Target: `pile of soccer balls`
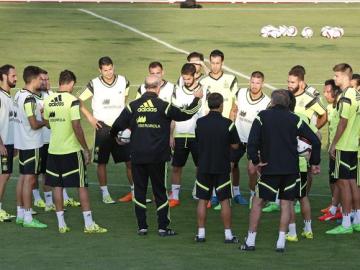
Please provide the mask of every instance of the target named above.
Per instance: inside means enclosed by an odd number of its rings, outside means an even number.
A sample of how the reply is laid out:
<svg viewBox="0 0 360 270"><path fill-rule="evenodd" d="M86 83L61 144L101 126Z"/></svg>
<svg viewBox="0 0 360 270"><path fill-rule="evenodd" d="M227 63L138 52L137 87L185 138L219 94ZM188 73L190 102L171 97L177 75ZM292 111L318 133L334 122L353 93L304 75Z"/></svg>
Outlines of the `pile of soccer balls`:
<svg viewBox="0 0 360 270"><path fill-rule="evenodd" d="M289 37L293 37L297 36L298 32L298 31L297 27L293 26L279 25L281 26L276 27L272 25L267 25L263 27L262 26L260 33L261 36L265 38L272 38ZM321 36L331 39L339 38L343 36L344 34L344 29L340 27L338 27L324 26L321 30ZM304 38L311 38L314 34L314 32L312 28L308 27L304 27L301 32L301 36Z"/></svg>

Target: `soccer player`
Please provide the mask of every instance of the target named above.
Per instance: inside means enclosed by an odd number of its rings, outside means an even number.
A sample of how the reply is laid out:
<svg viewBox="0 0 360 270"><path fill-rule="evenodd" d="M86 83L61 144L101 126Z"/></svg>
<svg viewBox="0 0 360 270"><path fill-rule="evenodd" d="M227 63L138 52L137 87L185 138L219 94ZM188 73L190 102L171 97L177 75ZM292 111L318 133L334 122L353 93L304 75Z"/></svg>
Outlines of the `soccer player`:
<svg viewBox="0 0 360 270"><path fill-rule="evenodd" d="M231 151L232 172L233 180L233 191L234 201L239 204L247 204L247 201L240 195L239 180L240 177L238 164L240 160L245 153L251 126L257 115L261 111L266 109L270 102L270 98L265 94L263 93L264 75L261 71L254 71L251 75L248 88L241 88L236 94L237 107L238 107L235 123L241 142L240 147L236 150ZM248 165L249 186L251 195L250 200L250 209L252 198L255 194L255 187L258 175L254 165L249 160Z"/></svg>
<svg viewBox="0 0 360 270"><path fill-rule="evenodd" d="M158 76L150 75L145 80L145 87L147 91L139 98L130 103L122 112L115 122L111 130L111 136L117 137L118 132L130 127L131 131L131 158L135 189L134 194L135 213L137 218L139 235L146 235L148 231L148 227L146 219L146 195L149 178L150 178L157 208L158 222L158 234L163 237L177 235L174 231L168 227L170 223L168 199L166 191L165 178L165 164L170 158L170 126L172 120L179 121L184 121L190 119L199 109L202 103L198 100L202 97L202 90L194 92L194 100L190 106L186 109L180 109L170 103L164 101L158 97L160 90L161 80Z"/></svg>
<svg viewBox="0 0 360 270"><path fill-rule="evenodd" d="M281 205L281 213L279 231L279 236L276 245L276 252L284 252L285 246L285 234L288 228L290 216L290 208L296 195L296 182L299 178L299 162L297 148L297 137L300 136L309 140L312 145L312 151L310 162L314 174L320 173L320 157L321 143L319 139L303 121L296 115L289 111L290 100L286 90L277 90L272 92L271 99L271 108L260 112L254 121L250 132L247 147L247 151L248 157L256 167L259 172L261 169L261 175L257 183L256 192L250 214L250 218L248 234L244 244L239 249L250 251L255 250L255 242L258 224L261 216L261 209L265 200L274 201L278 192Z"/></svg>
<svg viewBox="0 0 360 270"><path fill-rule="evenodd" d="M341 196L342 216L342 224L326 232L328 234L350 234L354 231L360 231L360 193L356 183L357 173L357 160L359 145L360 121L360 116L359 112L360 106L360 92L355 89L350 87L350 82L352 78L352 70L351 66L345 63L334 65L334 79L335 83L342 91L336 110L335 115L339 122L331 145L329 149L329 154L335 161L335 168L334 177L337 179L336 184L339 188ZM354 219L352 225L350 215L353 208L354 212Z"/></svg>
<svg viewBox="0 0 360 270"><path fill-rule="evenodd" d="M360 90L360 74L353 74L352 78L350 84L351 82L351 87L354 88L358 90Z"/></svg>
<svg viewBox="0 0 360 270"><path fill-rule="evenodd" d="M79 97L81 102L81 111L96 130L94 148L94 153L93 162L97 163L97 173L103 202L106 204L112 204L116 202L110 196L107 185L107 172L106 167L111 153L115 163L121 162L125 162L128 181L133 191L133 185L131 171L130 155L129 154L130 150L128 145L118 145L115 140L109 133L110 128L125 106L129 90L129 83L125 77L117 74L116 76L112 59L107 56L100 58L98 62L100 76L92 80L88 83L87 87ZM91 114L82 102L92 97L92 106L93 114ZM132 191L119 200L123 201L132 201Z"/></svg>
<svg viewBox="0 0 360 270"><path fill-rule="evenodd" d="M325 81L324 90L323 94L328 103L327 109L328 115L328 141L327 150L331 144L335 134L337 127L339 118L335 117L336 112L336 108L341 94L341 89L336 85L333 79ZM338 206L340 202L340 195L338 186L335 184L336 180L334 177L335 164L335 160L329 156L329 182L332 198L330 206L320 211L324 214L318 218L321 221L326 221L336 219L341 219L342 215L339 207Z"/></svg>
<svg viewBox="0 0 360 270"><path fill-rule="evenodd" d="M230 173L230 148L235 149L239 146L240 141L237 130L233 122L221 115L223 107L223 97L218 93L213 93L208 96L208 105L210 110L209 114L198 119L196 123L196 140L198 144L199 152L199 164L196 183L196 196L199 198L197 210L198 232L195 239L196 242L205 242L206 205L211 197L213 188L216 190L216 194L221 204L221 215L224 225L225 243L238 243L238 239L232 234L231 225L231 209L229 200L232 196Z"/></svg>
<svg viewBox="0 0 360 270"><path fill-rule="evenodd" d="M156 62L151 62L148 67L149 75L153 75L158 76L161 80L162 81L159 95L160 96L158 97L167 102L171 102L172 96L175 88L174 84L171 83L165 80L164 77L165 73L162 65L160 62L154 61ZM137 93L136 98L137 99L143 94L146 92L145 85L146 84L142 84L138 89Z"/></svg>
<svg viewBox="0 0 360 270"><path fill-rule="evenodd" d="M24 69L23 76L25 87L17 92L14 98L14 114L15 118L14 133L14 148L19 150L19 172L20 174L16 189L17 199L17 214L16 223L21 224L25 227L38 228L47 228L47 225L40 222L32 217L31 200L32 202L32 189L36 181L36 177L40 171L40 149L43 145L42 132L42 128L45 124L42 119L41 114L41 107L35 97L39 95L37 91L41 88L41 68L34 66L28 66Z"/></svg>
<svg viewBox="0 0 360 270"><path fill-rule="evenodd" d="M65 233L70 230L65 222L63 206L63 187L74 187L78 188L81 205L85 224L84 233L104 233L108 230L97 225L92 218L87 188L88 184L86 174L86 165L90 163L91 159L91 154L88 148L80 122L80 101L71 94L76 81L75 74L69 70L65 70L60 73L59 80L59 91L51 94L44 100L44 112L43 116L47 126L51 128L51 134L49 147L48 151L46 184L53 187L58 225L60 233Z"/></svg>
<svg viewBox="0 0 360 270"><path fill-rule="evenodd" d="M191 153L194 164L197 168L198 164L198 145L195 139L195 133L196 121L201 115L201 110L192 117L192 118L186 121L178 122L173 121L171 128L171 134L170 136L171 146L174 150L172 162L172 182L171 193L169 203L170 208L180 205L179 194L181 186L181 181L182 169L185 165L189 155ZM172 97L172 104L182 109L186 109L193 101L193 93L202 88L201 84L195 79L196 69L195 64L187 63L182 66L181 73L181 77L183 81L183 86L177 85ZM207 94L204 92L203 104L205 103Z"/></svg>
<svg viewBox="0 0 360 270"><path fill-rule="evenodd" d="M195 79L195 80L199 81L207 75L208 75L210 71L204 62L204 57L202 53L196 52L191 52L187 57L187 62L190 63L194 64L196 68ZM177 84L180 88L181 87L185 84L184 83L182 76L181 75L177 82Z"/></svg>
<svg viewBox="0 0 360 270"><path fill-rule="evenodd" d="M231 74L224 73L222 68L224 63L224 53L219 50L213 50L210 54L210 73L206 76L199 82L203 85L203 89L207 89L211 93L217 92L221 94L224 99L223 110L222 115L230 120L234 121L236 117L236 112L237 110L235 102L236 99L235 94L238 89L237 80L235 76ZM220 209L220 205L215 195L215 191L214 189L212 198L209 203L216 208L214 209ZM235 185L239 186L236 182ZM207 105L204 106L207 108Z"/></svg>
<svg viewBox="0 0 360 270"><path fill-rule="evenodd" d="M17 78L15 67L11 65L7 64L0 67L0 222L10 221L13 216L6 212L2 207L2 203L7 182L11 176L13 167L14 147L14 122L13 100L10 93L11 89L16 86Z"/></svg>

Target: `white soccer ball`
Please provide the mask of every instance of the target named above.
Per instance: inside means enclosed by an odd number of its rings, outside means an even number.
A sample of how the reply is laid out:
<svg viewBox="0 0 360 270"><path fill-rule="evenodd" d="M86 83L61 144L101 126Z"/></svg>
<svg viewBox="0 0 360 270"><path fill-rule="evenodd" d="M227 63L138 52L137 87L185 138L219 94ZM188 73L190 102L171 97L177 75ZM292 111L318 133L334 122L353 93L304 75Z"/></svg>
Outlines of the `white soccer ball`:
<svg viewBox="0 0 360 270"><path fill-rule="evenodd" d="M269 37L273 38L277 38L281 37L281 34L279 30L275 28L275 29L270 30L269 35Z"/></svg>
<svg viewBox="0 0 360 270"><path fill-rule="evenodd" d="M295 37L297 35L298 31L296 27L294 26L289 26L287 30L287 31L286 35L290 37Z"/></svg>
<svg viewBox="0 0 360 270"><path fill-rule="evenodd" d="M331 26L325 26L321 28L321 32L322 36L326 37L322 34L322 33L332 28Z"/></svg>
<svg viewBox="0 0 360 270"><path fill-rule="evenodd" d="M118 132L117 137L120 141L121 142L125 144L129 143L130 141L131 131L130 129L126 129L122 131L120 131Z"/></svg>
<svg viewBox="0 0 360 270"><path fill-rule="evenodd" d="M301 33L301 35L303 38L307 38L307 39L312 37L314 33L312 29L309 27L304 27Z"/></svg>
<svg viewBox="0 0 360 270"><path fill-rule="evenodd" d="M312 146L310 142L306 139L302 137L298 137L297 141L298 141L297 151L298 151L299 156L306 157L304 158L309 159L311 154L312 148Z"/></svg>
<svg viewBox="0 0 360 270"><path fill-rule="evenodd" d="M286 36L287 35L288 27L285 25L280 25L278 28L278 29L281 34L281 36Z"/></svg>
<svg viewBox="0 0 360 270"><path fill-rule="evenodd" d="M267 26L263 26L260 31L260 35L263 37L265 37L265 38L270 36L270 31L275 30L273 29L277 29L272 25L265 25Z"/></svg>

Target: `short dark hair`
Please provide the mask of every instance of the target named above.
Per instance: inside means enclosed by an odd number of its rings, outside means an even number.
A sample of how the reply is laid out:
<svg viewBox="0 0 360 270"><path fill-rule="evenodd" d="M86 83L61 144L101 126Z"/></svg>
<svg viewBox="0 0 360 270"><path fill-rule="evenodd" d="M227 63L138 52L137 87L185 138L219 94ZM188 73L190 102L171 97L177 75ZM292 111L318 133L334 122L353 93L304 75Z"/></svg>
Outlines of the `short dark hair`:
<svg viewBox="0 0 360 270"><path fill-rule="evenodd" d="M37 78L41 73L41 68L40 68L37 66L26 66L23 72L23 79L26 84L30 83L33 79Z"/></svg>
<svg viewBox="0 0 360 270"><path fill-rule="evenodd" d="M163 67L161 63L157 61L154 61L150 63L148 67L149 70L153 68L160 67L162 70L163 68Z"/></svg>
<svg viewBox="0 0 360 270"><path fill-rule="evenodd" d="M251 78L262 78L260 79L264 80L264 74L260 71L254 71L253 73L252 71Z"/></svg>
<svg viewBox="0 0 360 270"><path fill-rule="evenodd" d="M184 75L190 75L194 76L196 72L196 68L194 64L190 63L187 63L183 65L181 70L181 74Z"/></svg>
<svg viewBox="0 0 360 270"><path fill-rule="evenodd" d="M3 76L4 75L8 75L10 70L11 69L15 69L15 67L9 64L7 64L0 67L0 81L4 80L3 79L2 75Z"/></svg>
<svg viewBox="0 0 360 270"><path fill-rule="evenodd" d="M292 67L291 70L298 70L304 74L305 77L306 71L305 69L304 66L300 65L296 65Z"/></svg>
<svg viewBox="0 0 360 270"><path fill-rule="evenodd" d="M339 64L338 64L333 67L333 71L335 72L339 72L346 73L351 80L353 72L353 71L351 66L349 64L345 63L341 63Z"/></svg>
<svg viewBox="0 0 360 270"><path fill-rule="evenodd" d="M213 57L221 57L221 60L224 61L224 53L221 51L217 49L215 50L213 50L210 54L210 59Z"/></svg>
<svg viewBox="0 0 360 270"><path fill-rule="evenodd" d="M358 87L359 85L360 87L360 74L353 74L352 76L352 80L355 80Z"/></svg>
<svg viewBox="0 0 360 270"><path fill-rule="evenodd" d="M71 82L77 83L76 82L76 77L74 73L71 71L69 70L65 70L61 72L59 78L59 85L62 85L67 84Z"/></svg>
<svg viewBox="0 0 360 270"><path fill-rule="evenodd" d="M113 65L113 63L112 59L108 56L103 56L105 57L101 57L98 61L99 68L101 69L103 65L104 66Z"/></svg>
<svg viewBox="0 0 360 270"><path fill-rule="evenodd" d="M330 85L333 92L337 87L334 80L333 79L329 79L325 81L324 84L326 86Z"/></svg>
<svg viewBox="0 0 360 270"><path fill-rule="evenodd" d="M202 53L196 52L191 52L187 57L187 61L190 61L192 57L193 58L198 58L202 61L204 61L204 55Z"/></svg>
<svg viewBox="0 0 360 270"><path fill-rule="evenodd" d="M224 100L222 95L218 93L214 92L216 93L211 93L208 97L208 106L210 110L215 109L219 109L222 104L223 104Z"/></svg>
<svg viewBox="0 0 360 270"><path fill-rule="evenodd" d="M294 112L296 104L296 100L295 96L291 91L287 91L287 92L289 96L289 110L292 112Z"/></svg>
<svg viewBox="0 0 360 270"><path fill-rule="evenodd" d="M273 107L278 105L289 109L290 101L289 93L288 95L289 90L281 89L277 89L279 90L274 90L271 95L271 106Z"/></svg>
<svg viewBox="0 0 360 270"><path fill-rule="evenodd" d="M44 74L47 75L48 73L46 70L41 68L40 74Z"/></svg>
<svg viewBox="0 0 360 270"><path fill-rule="evenodd" d="M291 76L297 77L300 81L304 81L305 75L304 71L301 69L297 68L293 68L289 71L288 75Z"/></svg>

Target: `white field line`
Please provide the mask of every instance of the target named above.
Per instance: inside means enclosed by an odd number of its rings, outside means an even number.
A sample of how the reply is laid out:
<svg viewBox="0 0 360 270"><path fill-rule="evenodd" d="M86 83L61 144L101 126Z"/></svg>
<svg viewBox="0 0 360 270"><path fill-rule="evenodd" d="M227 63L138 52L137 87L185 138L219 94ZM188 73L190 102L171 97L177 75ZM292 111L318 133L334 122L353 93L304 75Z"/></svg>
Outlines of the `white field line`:
<svg viewBox="0 0 360 270"><path fill-rule="evenodd" d="M310 193L310 197L331 197L331 194L326 194ZM125 188L129 188L129 184L109 184L108 182L107 186L118 187ZM100 184L97 182L88 182L89 185L93 186L97 186ZM182 187L181 189L185 191L191 191L194 189L190 188L186 188ZM18 178L17 176L11 176L10 179L15 181L19 179ZM248 194L251 192L244 191L240 191L244 194ZM15 182L10 182L6 185L13 183L15 184Z"/></svg>
<svg viewBox="0 0 360 270"><path fill-rule="evenodd" d="M80 11L87 14L97 18L108 22L119 26L133 32L146 38L154 41L170 49L178 52L184 54L189 55L187 54L191 53L185 50L174 46L169 43L159 39L128 25L112 19L102 16L88 10L84 9L77 9ZM224 65L223 68L224 70L239 76L243 78L248 80L250 78L249 76ZM272 90L276 89L277 88L269 84L265 84L266 87ZM209 62L209 59L205 59L206 62Z"/></svg>

